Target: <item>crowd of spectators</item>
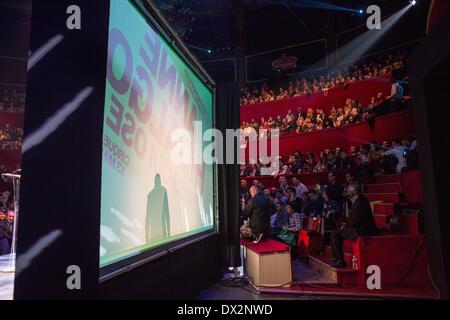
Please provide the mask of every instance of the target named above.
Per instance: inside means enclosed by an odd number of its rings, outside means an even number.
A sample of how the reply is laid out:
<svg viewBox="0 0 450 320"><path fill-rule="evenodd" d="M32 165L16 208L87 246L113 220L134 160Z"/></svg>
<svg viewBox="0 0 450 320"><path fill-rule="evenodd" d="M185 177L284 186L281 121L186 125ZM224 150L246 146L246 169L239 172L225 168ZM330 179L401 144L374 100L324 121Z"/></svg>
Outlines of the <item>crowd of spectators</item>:
<svg viewBox="0 0 450 320"><path fill-rule="evenodd" d="M289 111L284 117L280 116L274 117L269 116L267 119L263 117L258 121L254 119L250 121L243 121L241 124L241 129L244 135L248 135L252 128L258 133L263 129L267 130L267 135L270 135L270 131L277 128L281 134L296 134L318 130L340 127L352 124L355 124L372 119L377 113L377 108L385 102L388 97L384 97L382 93L378 93L376 97L372 97L370 102L364 109L358 100L351 99L347 99L345 105L341 107L332 106L330 112L326 113L323 109L319 108L314 109L310 108L304 111L300 109L295 112Z"/></svg>
<svg viewBox="0 0 450 320"><path fill-rule="evenodd" d="M16 89L12 89L0 88L0 112L14 112L23 113L25 108L25 93L17 91Z"/></svg>
<svg viewBox="0 0 450 320"><path fill-rule="evenodd" d="M5 124L4 126L0 126L0 150L17 150L21 149L22 145L23 133L23 129L24 128L11 126L10 124Z"/></svg>
<svg viewBox="0 0 450 320"><path fill-rule="evenodd" d="M271 237L288 243L295 247L295 242L289 243L304 226L305 217L311 217L324 218L326 228L332 229L336 227L336 223L343 215L346 208L346 204L349 200L348 188L352 185L358 185L360 184L352 172L347 172L344 184L337 183L336 173L330 172L328 175L328 182L319 181L314 188L309 188L302 183L298 177L279 176L277 187L273 190L264 187L256 178L249 187L246 179L241 180L240 188L241 206L243 214L241 217L241 223L244 223L247 204L251 198L249 191L253 187L260 190L269 203L270 226L268 233Z"/></svg>
<svg viewBox="0 0 450 320"><path fill-rule="evenodd" d="M249 192L252 188L263 194L269 204L270 226L268 233L273 238L288 243L296 250L296 238L299 230L303 229L307 217L323 218L324 230L335 231L340 221L344 221L345 212L352 206L356 190L361 190L363 178L370 176L403 172L407 170L417 168L417 143L414 137L410 137L390 143L386 142L379 144L372 142L359 148L352 147L349 152L340 148L334 150L328 149L318 155L311 153L297 153L288 157L285 164L280 158L280 171L276 173L277 183L276 188L267 188L257 179L261 164L241 166L241 177L255 176L255 178L249 187L247 179L242 179L240 185L241 209L241 223L245 226L246 211L248 211L248 203L252 198ZM309 172L327 172L327 182L319 179L313 187L302 184L301 175ZM344 172L346 181L342 184L337 181L337 172Z"/></svg>
<svg viewBox="0 0 450 320"><path fill-rule="evenodd" d="M412 136L390 142L384 141L382 143L372 142L358 147L353 146L348 150L338 147L333 150L328 148L319 153L308 152L304 153L298 152L288 156L279 158L279 171L273 175L289 175L344 171L353 171L358 176L376 176L385 174L400 173L417 167L417 143L415 137ZM264 165L260 162L257 163L241 165L240 177L256 177L261 175L261 170ZM270 164L265 165L267 168Z"/></svg>
<svg viewBox="0 0 450 320"><path fill-rule="evenodd" d="M366 63L355 64L345 68L339 72L326 72L326 74L315 74L308 77L303 77L290 82L286 87L270 88L266 82L260 88L251 90L247 87L242 90L240 102L241 106L251 104L271 101L312 94L313 93L322 92L326 93L329 89L347 85L353 82L391 74L395 70L402 69L405 65L405 61L406 54L402 52L397 54L390 54L381 61L374 61Z"/></svg>

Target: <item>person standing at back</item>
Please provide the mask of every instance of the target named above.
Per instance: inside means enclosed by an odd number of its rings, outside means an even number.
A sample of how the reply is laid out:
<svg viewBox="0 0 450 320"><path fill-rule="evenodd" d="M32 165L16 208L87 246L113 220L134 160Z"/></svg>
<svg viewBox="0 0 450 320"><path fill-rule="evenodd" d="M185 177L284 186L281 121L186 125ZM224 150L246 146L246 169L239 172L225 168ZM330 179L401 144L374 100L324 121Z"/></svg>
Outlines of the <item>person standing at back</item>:
<svg viewBox="0 0 450 320"><path fill-rule="evenodd" d="M251 197L243 211L244 221L248 220L240 229L241 237L249 239L253 239L256 243L261 241L264 238L268 236L270 228L270 202L264 194L260 186L252 186L250 189L250 193Z"/></svg>

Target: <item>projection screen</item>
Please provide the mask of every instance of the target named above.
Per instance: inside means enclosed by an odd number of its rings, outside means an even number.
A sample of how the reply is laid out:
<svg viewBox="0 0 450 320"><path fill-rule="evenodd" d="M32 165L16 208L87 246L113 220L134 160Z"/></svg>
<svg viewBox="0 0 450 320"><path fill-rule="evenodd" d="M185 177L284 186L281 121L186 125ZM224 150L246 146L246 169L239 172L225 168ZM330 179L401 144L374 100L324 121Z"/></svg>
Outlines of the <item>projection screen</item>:
<svg viewBox="0 0 450 320"><path fill-rule="evenodd" d="M104 110L103 148L101 200L100 268L117 265L123 268L131 261L135 262L165 252L174 246L216 232L216 203L214 195L216 188L216 169L214 165L195 162L192 156L208 144L202 141L202 133L214 127L214 91L212 82L208 84L199 68L184 55L176 42L169 43L160 26L144 9L142 3L125 0L111 0L106 91ZM179 163L179 150L192 150L188 156L192 161ZM184 133L182 140L175 132ZM185 137L188 132L192 139ZM182 155L186 161L186 152Z"/></svg>

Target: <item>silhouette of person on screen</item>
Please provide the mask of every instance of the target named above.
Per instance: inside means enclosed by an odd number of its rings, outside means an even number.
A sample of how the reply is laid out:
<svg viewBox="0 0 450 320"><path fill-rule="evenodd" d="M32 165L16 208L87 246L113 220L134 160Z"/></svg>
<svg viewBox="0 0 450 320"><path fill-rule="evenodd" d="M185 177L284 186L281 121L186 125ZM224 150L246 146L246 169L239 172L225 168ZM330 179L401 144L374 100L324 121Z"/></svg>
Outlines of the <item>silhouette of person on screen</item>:
<svg viewBox="0 0 450 320"><path fill-rule="evenodd" d="M168 190L161 185L161 178L159 174L156 174L154 182L154 188L149 193L147 197L147 204L145 228L146 236L146 242L147 244L152 242L165 239L170 236L170 216L168 202L167 191Z"/></svg>

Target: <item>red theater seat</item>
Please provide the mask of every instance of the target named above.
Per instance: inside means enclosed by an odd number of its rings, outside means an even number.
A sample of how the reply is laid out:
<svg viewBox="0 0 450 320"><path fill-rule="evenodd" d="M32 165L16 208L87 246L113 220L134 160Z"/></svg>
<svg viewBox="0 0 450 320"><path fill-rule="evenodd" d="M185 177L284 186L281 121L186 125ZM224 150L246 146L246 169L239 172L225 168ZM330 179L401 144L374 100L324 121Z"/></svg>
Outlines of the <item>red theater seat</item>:
<svg viewBox="0 0 450 320"><path fill-rule="evenodd" d="M298 236L298 248L300 257L307 257L311 254L316 254L323 250L323 235L321 232L321 230L323 219L317 218L306 218L306 229L300 230Z"/></svg>
<svg viewBox="0 0 450 320"><path fill-rule="evenodd" d="M346 286L365 287L368 275L366 271L369 266L379 266L381 271L381 283L382 287L405 287L426 288L430 288L430 280L428 276L428 263L426 247L422 236L404 235L386 235L388 236L359 237L355 240L348 240L344 241L344 255L348 268L336 269L329 267L331 272L335 273L335 277L339 285ZM322 266L330 261L332 257L332 251L330 246L326 246L323 255L313 255L314 261L322 261ZM357 260L358 270L351 270L353 255Z"/></svg>

